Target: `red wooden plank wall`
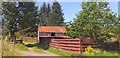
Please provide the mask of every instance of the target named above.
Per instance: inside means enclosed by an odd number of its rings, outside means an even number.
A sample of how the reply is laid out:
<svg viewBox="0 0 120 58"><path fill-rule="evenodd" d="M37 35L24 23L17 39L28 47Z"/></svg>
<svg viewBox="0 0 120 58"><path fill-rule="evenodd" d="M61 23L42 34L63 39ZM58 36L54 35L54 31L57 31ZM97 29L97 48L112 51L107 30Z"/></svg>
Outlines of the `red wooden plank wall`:
<svg viewBox="0 0 120 58"><path fill-rule="evenodd" d="M86 49L88 45L90 45L94 48L98 46L94 45L96 44L92 42L81 42L81 40L79 39L52 39L50 43L50 47L64 50L75 53L79 54L84 51L85 51L85 47Z"/></svg>
<svg viewBox="0 0 120 58"><path fill-rule="evenodd" d="M19 37L20 39L25 40L37 41L37 37Z"/></svg>

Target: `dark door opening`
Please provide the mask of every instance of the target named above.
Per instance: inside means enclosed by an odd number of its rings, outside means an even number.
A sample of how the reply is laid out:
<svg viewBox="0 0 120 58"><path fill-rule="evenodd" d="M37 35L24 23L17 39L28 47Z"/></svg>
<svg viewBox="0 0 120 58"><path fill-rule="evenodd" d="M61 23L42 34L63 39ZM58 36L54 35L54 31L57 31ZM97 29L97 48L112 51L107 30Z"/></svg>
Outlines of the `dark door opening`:
<svg viewBox="0 0 120 58"><path fill-rule="evenodd" d="M55 33L51 33L51 36L55 36Z"/></svg>

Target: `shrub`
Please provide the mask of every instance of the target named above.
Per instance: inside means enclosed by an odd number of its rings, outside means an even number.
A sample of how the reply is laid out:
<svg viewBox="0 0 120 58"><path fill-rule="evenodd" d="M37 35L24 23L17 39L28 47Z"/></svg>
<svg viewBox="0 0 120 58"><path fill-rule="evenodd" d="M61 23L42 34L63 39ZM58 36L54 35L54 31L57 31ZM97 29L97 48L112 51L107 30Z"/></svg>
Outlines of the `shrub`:
<svg viewBox="0 0 120 58"><path fill-rule="evenodd" d="M93 48L90 46L89 45L86 49L85 47L85 51L86 51L90 53L94 52Z"/></svg>
<svg viewBox="0 0 120 58"><path fill-rule="evenodd" d="M94 49L89 46L85 49L85 52L83 52L84 57L85 56L118 56L118 53L113 53L105 51L102 51L98 49Z"/></svg>

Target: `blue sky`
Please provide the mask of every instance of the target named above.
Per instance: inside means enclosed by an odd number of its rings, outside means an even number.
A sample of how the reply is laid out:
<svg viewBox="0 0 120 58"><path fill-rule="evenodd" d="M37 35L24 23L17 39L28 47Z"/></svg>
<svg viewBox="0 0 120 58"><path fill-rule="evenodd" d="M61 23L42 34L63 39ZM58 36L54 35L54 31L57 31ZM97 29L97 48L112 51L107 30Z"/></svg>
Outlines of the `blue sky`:
<svg viewBox="0 0 120 58"><path fill-rule="evenodd" d="M81 7L81 2L59 2L61 6L61 10L62 9L64 14L65 22L68 22L73 20L74 17L75 19L75 16L78 12L82 10ZM109 2L109 6L113 12L117 13L118 15L118 2ZM43 3L44 2L37 2L36 4L40 7ZM50 3L51 5L53 4L51 3ZM48 3L48 2L47 1L47 3Z"/></svg>

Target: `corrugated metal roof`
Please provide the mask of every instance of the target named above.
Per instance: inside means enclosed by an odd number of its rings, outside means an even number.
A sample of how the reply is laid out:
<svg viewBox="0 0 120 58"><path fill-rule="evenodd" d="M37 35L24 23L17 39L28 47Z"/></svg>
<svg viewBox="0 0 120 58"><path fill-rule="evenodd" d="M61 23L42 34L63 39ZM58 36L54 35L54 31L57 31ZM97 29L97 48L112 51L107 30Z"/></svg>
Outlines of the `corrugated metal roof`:
<svg viewBox="0 0 120 58"><path fill-rule="evenodd" d="M54 33L58 32L63 33L67 33L67 31L65 27L63 26L39 26L38 29L39 32L53 32Z"/></svg>

